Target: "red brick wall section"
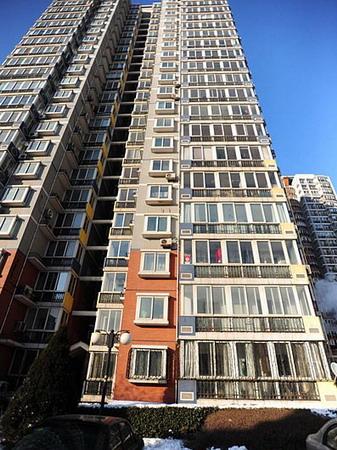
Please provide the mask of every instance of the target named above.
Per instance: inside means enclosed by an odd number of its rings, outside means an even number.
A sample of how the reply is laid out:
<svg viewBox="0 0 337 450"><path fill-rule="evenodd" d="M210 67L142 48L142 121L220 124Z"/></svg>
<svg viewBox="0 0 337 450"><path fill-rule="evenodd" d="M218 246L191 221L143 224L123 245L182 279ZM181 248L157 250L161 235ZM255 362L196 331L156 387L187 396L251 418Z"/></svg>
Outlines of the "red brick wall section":
<svg viewBox="0 0 337 450"><path fill-rule="evenodd" d="M177 256L176 252L172 252L170 261L171 279L144 279L139 277L138 273L140 266L140 251L132 251L130 255L127 282L125 294L122 328L130 331L132 336L132 341L130 345L126 346L120 345L117 361L116 376L114 391L114 399L124 400L171 403L175 401L175 372L177 371L176 354L176 327L177 305L176 291L177 283ZM163 385L138 383L139 384L131 383L127 380L130 351L132 345L155 345L168 347L168 365L167 369L168 377L167 384ZM136 295L143 292L152 292L156 293L165 292L169 293L169 308L168 315L169 325L164 327L148 326L140 326L133 323L136 317Z"/></svg>
<svg viewBox="0 0 337 450"><path fill-rule="evenodd" d="M2 330L0 334L0 339L15 338L13 332L16 322L24 319L28 307L12 297L18 285L28 285L33 287L38 273L37 269L28 262L22 272L22 268L25 261L25 257L20 251L8 249L8 255L5 263L2 269L0 277L0 329ZM7 345L0 348L0 379L6 375L15 347L8 347Z"/></svg>

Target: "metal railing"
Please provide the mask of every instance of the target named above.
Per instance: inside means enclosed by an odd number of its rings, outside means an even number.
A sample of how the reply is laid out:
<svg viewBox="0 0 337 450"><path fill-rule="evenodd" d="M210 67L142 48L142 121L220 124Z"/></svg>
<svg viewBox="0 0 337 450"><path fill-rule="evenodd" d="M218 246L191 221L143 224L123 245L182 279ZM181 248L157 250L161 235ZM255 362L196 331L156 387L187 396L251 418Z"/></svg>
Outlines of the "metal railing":
<svg viewBox="0 0 337 450"><path fill-rule="evenodd" d="M101 292L99 295L98 299L98 303L105 303L122 304L122 302L123 304L122 293L113 293Z"/></svg>
<svg viewBox="0 0 337 450"><path fill-rule="evenodd" d="M271 197L271 189L224 189L220 188L208 189L204 189L192 189L192 197L251 197Z"/></svg>
<svg viewBox="0 0 337 450"><path fill-rule="evenodd" d="M194 276L198 278L291 278L291 274L289 266L265 266L243 265L229 265L225 266L221 265L212 265L206 266L195 266L195 271Z"/></svg>
<svg viewBox="0 0 337 450"><path fill-rule="evenodd" d="M111 236L132 235L132 231L131 227L124 227L122 228L112 227L110 230L109 234L111 238Z"/></svg>
<svg viewBox="0 0 337 450"><path fill-rule="evenodd" d="M83 387L83 394L86 395L101 395L104 383L104 380L85 380ZM107 382L107 390L106 394L111 397L112 389L112 381Z"/></svg>
<svg viewBox="0 0 337 450"><path fill-rule="evenodd" d="M78 273L80 270L81 266L79 262L76 258L56 257L44 257L42 260L45 265L51 267L55 266L56 267L69 267L71 268Z"/></svg>
<svg viewBox="0 0 337 450"><path fill-rule="evenodd" d="M301 317L262 317L257 316L253 317L252 316L228 317L218 317L196 316L196 331L199 332L305 332L303 320Z"/></svg>
<svg viewBox="0 0 337 450"><path fill-rule="evenodd" d="M218 224L202 223L200 224L193 224L193 232L197 234L280 234L281 230L280 226L275 224Z"/></svg>
<svg viewBox="0 0 337 450"><path fill-rule="evenodd" d="M115 258L111 257L107 257L104 261L104 267L127 267L128 265L128 259L126 258L117 257Z"/></svg>
<svg viewBox="0 0 337 450"><path fill-rule="evenodd" d="M238 380L197 380L197 399L203 399L258 400L319 400L320 398L317 387L316 382L312 381L278 381L270 380L266 381L258 380L254 381Z"/></svg>
<svg viewBox="0 0 337 450"><path fill-rule="evenodd" d="M115 208L123 208L121 209L128 208L135 208L136 206L136 201L134 200L132 201L116 201L114 205Z"/></svg>
<svg viewBox="0 0 337 450"><path fill-rule="evenodd" d="M264 167L264 162L261 160L195 160L191 162L191 167Z"/></svg>
<svg viewBox="0 0 337 450"><path fill-rule="evenodd" d="M214 141L223 142L223 141L228 142L238 142L259 141L260 137L255 135L245 136L234 136L216 135L210 136L212 135L206 136L200 135L198 136L191 136L190 138L191 142L210 142Z"/></svg>
<svg viewBox="0 0 337 450"><path fill-rule="evenodd" d="M64 292L55 292L49 291L39 292L35 291L34 294L38 302L62 303L64 299L66 293Z"/></svg>

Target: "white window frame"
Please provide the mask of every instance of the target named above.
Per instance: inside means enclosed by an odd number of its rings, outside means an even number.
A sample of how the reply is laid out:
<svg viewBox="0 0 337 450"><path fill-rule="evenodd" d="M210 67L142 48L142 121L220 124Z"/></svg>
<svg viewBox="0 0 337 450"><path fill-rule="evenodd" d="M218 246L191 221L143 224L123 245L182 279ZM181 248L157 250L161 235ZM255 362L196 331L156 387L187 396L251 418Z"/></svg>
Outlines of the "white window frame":
<svg viewBox="0 0 337 450"><path fill-rule="evenodd" d="M136 308L136 315L134 323L140 325L144 325L165 326L169 324L168 317L168 309L169 293L157 293L151 292L153 293L146 293L136 294L137 301ZM142 298L147 298L145 297L151 298L151 318L145 318L140 316ZM161 299L163 303L163 318L153 318L153 303L155 298Z"/></svg>
<svg viewBox="0 0 337 450"><path fill-rule="evenodd" d="M161 251L149 250L145 250L141 252L140 270L138 274L143 278L169 278L171 274L170 271L170 251ZM164 270L160 271L152 270L145 270L144 266L145 262L146 255L154 255L154 266L158 265L157 264L157 259L158 255L164 255L165 259L165 266Z"/></svg>
<svg viewBox="0 0 337 450"><path fill-rule="evenodd" d="M173 160L169 159L155 159L150 161L149 175L155 177L166 177L164 176L168 173L172 173L173 171ZM154 165L156 161L160 161L161 162L160 165L162 168L162 162L167 161L169 162L169 166L168 169L156 169L155 170Z"/></svg>
<svg viewBox="0 0 337 450"><path fill-rule="evenodd" d="M145 216L144 217L144 226L143 235L147 237L170 237L172 234L172 216L166 215L147 215ZM149 219L156 219L156 230L152 230L154 231L148 229ZM166 220L166 230L158 230L158 226L161 218L162 219L165 218Z"/></svg>
<svg viewBox="0 0 337 450"><path fill-rule="evenodd" d="M166 184L153 184L149 185L148 186L147 190L146 203L148 204L152 204L154 205L159 204L159 205L163 204L167 205L173 203L173 190L172 185ZM152 188L158 188L158 196L151 196L151 192ZM167 190L167 197L161 195L163 190Z"/></svg>
<svg viewBox="0 0 337 450"><path fill-rule="evenodd" d="M27 186L15 185L10 185L6 187L1 200L1 203L11 206L24 206L27 200L27 197L29 193L30 189L31 188ZM5 196L11 189L15 189L18 191L16 192L22 191L22 194L21 194L19 199L8 199L6 200Z"/></svg>
<svg viewBox="0 0 337 450"><path fill-rule="evenodd" d="M9 216L5 215L7 216L0 216L0 238L11 238L13 235L17 222L18 217L16 216Z"/></svg>

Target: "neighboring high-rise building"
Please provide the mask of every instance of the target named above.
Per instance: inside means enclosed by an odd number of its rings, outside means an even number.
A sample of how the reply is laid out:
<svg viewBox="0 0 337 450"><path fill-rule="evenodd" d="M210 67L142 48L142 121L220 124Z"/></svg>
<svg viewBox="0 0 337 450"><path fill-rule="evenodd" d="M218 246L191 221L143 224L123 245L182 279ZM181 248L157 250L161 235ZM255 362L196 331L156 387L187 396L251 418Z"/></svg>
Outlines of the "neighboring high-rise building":
<svg viewBox="0 0 337 450"><path fill-rule="evenodd" d="M302 263L271 145L233 19L227 0L164 0L149 7L130 7L127 0L55 0L0 68L0 102L4 149L2 159L4 188L1 199L2 264L0 377L19 383L33 359L59 325L67 322L72 342L72 351L85 361L89 349L88 368L83 390L83 400L98 400L108 370L108 398L162 402L208 403L212 400L273 401L336 401L336 391L330 379L321 324L314 311L306 268ZM105 334L98 343L89 342L89 332L95 329L104 331L124 329L132 333L132 344L115 346L109 368Z"/></svg>
<svg viewBox="0 0 337 450"><path fill-rule="evenodd" d="M317 306L323 317L330 347L332 353L331 357L335 359L337 355L337 239L337 195L329 177L320 175L306 174L298 174L294 176L282 177L285 187L294 221L298 229L300 243L307 261L310 266L314 285L316 289Z"/></svg>
<svg viewBox="0 0 337 450"><path fill-rule="evenodd" d="M307 253L309 264L315 267L314 274L314 278L323 277L328 273L333 274L337 277L337 196L330 178L327 176L308 174L298 174L292 177L285 177L287 183L293 191L295 201L300 202L300 213L304 219L303 227L307 229L306 233L310 235L314 252ZM319 272L315 269L318 265ZM316 264L312 259L316 258ZM296 224L299 226L297 219Z"/></svg>

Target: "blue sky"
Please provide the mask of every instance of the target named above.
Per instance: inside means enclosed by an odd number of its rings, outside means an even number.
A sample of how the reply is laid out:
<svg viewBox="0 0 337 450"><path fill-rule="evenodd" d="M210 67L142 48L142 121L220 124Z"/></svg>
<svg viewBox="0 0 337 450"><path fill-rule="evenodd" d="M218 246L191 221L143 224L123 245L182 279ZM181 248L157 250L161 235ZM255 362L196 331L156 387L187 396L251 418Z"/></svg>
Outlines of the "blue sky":
<svg viewBox="0 0 337 450"><path fill-rule="evenodd" d="M247 57L275 150L282 174L305 173L319 173L330 175L337 187L337 87L337 0L231 0L230 2ZM33 22L50 2L50 0L0 0L1 11L0 24L0 61L7 55ZM152 3L148 0L143 3Z"/></svg>

